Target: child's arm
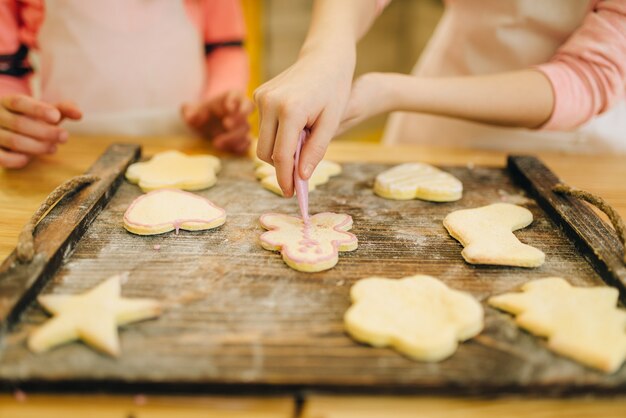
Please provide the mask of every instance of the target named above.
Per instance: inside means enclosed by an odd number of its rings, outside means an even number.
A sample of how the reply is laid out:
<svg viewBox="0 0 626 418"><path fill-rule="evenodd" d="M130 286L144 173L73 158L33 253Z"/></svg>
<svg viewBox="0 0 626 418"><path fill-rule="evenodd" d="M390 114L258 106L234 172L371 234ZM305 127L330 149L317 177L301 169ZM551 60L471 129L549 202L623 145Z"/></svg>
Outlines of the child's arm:
<svg viewBox="0 0 626 418"><path fill-rule="evenodd" d="M536 67L549 78L554 92L554 107L551 117L542 128L549 129L570 129L580 125L597 115L603 113L626 94L626 0L605 0L598 2L593 11L588 13L580 27L557 52L549 63Z"/></svg>
<svg viewBox="0 0 626 418"><path fill-rule="evenodd" d="M245 23L240 1L224 0L205 0L206 25L204 31L207 80L204 95L205 100L230 91L237 91L245 95L249 79L249 63L248 56L243 46L245 37Z"/></svg>
<svg viewBox="0 0 626 418"><path fill-rule="evenodd" d="M626 0L606 0L599 3L594 11L589 13L581 26L559 50L550 62L532 69L491 75L437 78L419 78L397 74L366 74L354 82L349 104L340 129L342 131L376 114L394 110L419 112L452 117L492 124L519 127L550 129L570 129L609 109L619 98L623 98L626 91Z"/></svg>
<svg viewBox="0 0 626 418"><path fill-rule="evenodd" d="M366 74L355 81L348 106L340 128L341 132L375 115L391 111L419 112L464 119L491 124L535 128L544 123L550 116L553 106L553 96L551 84L546 76L534 69L514 72L480 76L429 78L424 78L392 73L372 73Z"/></svg>
<svg viewBox="0 0 626 418"><path fill-rule="evenodd" d="M356 42L369 28L384 2L373 0L318 0L314 2L311 24L306 39L296 62L282 73L257 89L255 98L260 114L260 128L257 154L260 159L275 165L278 181L285 196L291 196L293 192L294 155L299 134L305 126L311 128L311 134L302 151L299 168L302 177L308 179L315 167L324 156L327 146L339 124L349 98L350 88L356 62Z"/></svg>
<svg viewBox="0 0 626 418"><path fill-rule="evenodd" d="M7 0L0 2L0 167L17 168L25 166L33 156L54 153L58 144L67 141L67 132L57 126L64 117L78 119L81 115L76 106L70 103L51 105L30 97L29 76L31 71L27 60L28 48L35 44L36 33L43 16L43 4Z"/></svg>
<svg viewBox="0 0 626 418"><path fill-rule="evenodd" d="M212 139L216 148L240 153L245 152L249 144L249 126L247 119L253 108L252 103L245 97L249 76L249 63L247 53L243 47L245 28L243 14L239 2L230 0L204 0L190 5L202 31L205 43L206 83L201 100L195 103L186 104L183 108L183 117L187 123L201 134Z"/></svg>

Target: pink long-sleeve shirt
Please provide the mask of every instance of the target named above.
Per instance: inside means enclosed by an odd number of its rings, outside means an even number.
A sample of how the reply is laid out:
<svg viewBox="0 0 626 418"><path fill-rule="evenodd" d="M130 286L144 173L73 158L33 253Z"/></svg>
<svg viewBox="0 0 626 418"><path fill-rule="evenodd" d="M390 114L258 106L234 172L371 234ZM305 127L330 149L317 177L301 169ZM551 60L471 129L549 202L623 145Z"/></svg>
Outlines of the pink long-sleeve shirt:
<svg viewBox="0 0 626 418"><path fill-rule="evenodd" d="M552 86L555 103L550 119L540 128L548 130L568 130L580 126L595 116L607 111L617 102L626 96L626 0L591 0L589 10L582 23L569 37L548 62L533 67L546 75ZM376 10L379 14L391 0L376 0ZM537 7L542 7L542 3L537 1Z"/></svg>
<svg viewBox="0 0 626 418"><path fill-rule="evenodd" d="M203 97L211 97L225 91L233 89L246 91L249 75L248 58L243 48L231 45L244 40L245 28L242 10L239 1L227 0L182 0L191 23L195 25L207 46L206 65L207 74L211 74L203 91ZM37 49L37 36L45 16L45 0L0 0L0 70L8 66L8 57L15 54L22 45L32 49ZM15 93L30 94L29 76L17 76L0 74L0 95Z"/></svg>

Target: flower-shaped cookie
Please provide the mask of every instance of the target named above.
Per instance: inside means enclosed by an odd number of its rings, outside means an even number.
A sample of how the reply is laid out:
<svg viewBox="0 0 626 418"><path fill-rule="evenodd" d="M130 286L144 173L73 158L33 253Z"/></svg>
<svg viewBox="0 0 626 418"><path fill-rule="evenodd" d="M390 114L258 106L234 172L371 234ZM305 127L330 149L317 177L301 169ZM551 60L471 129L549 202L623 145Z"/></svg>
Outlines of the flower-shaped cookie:
<svg viewBox="0 0 626 418"><path fill-rule="evenodd" d="M566 281L561 278L547 278L526 283L522 287L522 293L509 293L491 297L488 302L492 306L516 315L516 323L521 327L536 335L548 338L548 348L557 353L608 373L612 373L620 368L626 357L626 310L617 308L619 293L615 288L605 286L584 288L580 287L573 287Z"/></svg>
<svg viewBox="0 0 626 418"><path fill-rule="evenodd" d="M450 174L430 165L422 163L406 163L394 167L379 174L376 178L374 186L375 193L382 197L389 199L400 200L418 199L439 202L446 202L459 200L462 196L463 187L461 182L456 178Z"/></svg>
<svg viewBox="0 0 626 418"><path fill-rule="evenodd" d="M178 151L173 150L156 154L148 161L131 164L126 171L126 177L129 182L138 184L143 191L150 191L158 189L173 188L188 190L199 190L211 187L216 183L216 173L221 169L220 160L216 157L209 155L200 155L188 156Z"/></svg>
<svg viewBox="0 0 626 418"><path fill-rule="evenodd" d="M340 174L342 170L340 165L330 161L322 160L318 165L309 179L309 191L314 190L318 186L326 183L331 179L329 178ZM260 180L262 186L280 196L284 196L278 182L276 175L275 168L271 165L260 160L258 160L255 172L256 177Z"/></svg>
<svg viewBox="0 0 626 418"><path fill-rule="evenodd" d="M162 189L145 194L134 200L124 214L124 227L130 232L140 235L152 235L177 230L182 229L192 231L211 229L224 224L226 217L225 210L215 205L209 200L194 194L175 189Z"/></svg>
<svg viewBox="0 0 626 418"><path fill-rule="evenodd" d="M347 331L355 340L379 347L390 346L413 359L423 361L433 362L442 360L452 355L456 351L459 341L463 341L478 335L483 327L483 308L471 295L451 289L438 280L430 276L417 275L400 279L392 279L373 277L360 280L351 288L351 297L354 304L345 312L344 323Z"/></svg>
<svg viewBox="0 0 626 418"><path fill-rule="evenodd" d="M325 212L311 216L309 223L305 225L301 218L282 214L263 214L260 219L261 225L268 230L259 237L263 248L274 251L280 251L286 264L296 270L307 272L316 272L329 269L337 264L339 251L351 251L357 249L358 243L356 236L348 232L352 226L352 218L348 215Z"/></svg>

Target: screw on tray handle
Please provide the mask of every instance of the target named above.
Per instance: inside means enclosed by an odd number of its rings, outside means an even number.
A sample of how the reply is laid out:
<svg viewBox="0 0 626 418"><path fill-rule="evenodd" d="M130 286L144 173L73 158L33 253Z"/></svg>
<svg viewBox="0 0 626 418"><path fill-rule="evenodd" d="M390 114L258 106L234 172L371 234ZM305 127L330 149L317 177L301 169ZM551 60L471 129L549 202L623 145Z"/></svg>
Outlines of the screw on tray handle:
<svg viewBox="0 0 626 418"><path fill-rule="evenodd" d="M623 261L626 265L626 226L616 210L612 207L602 198L591 193L559 183L553 187L553 191L556 193L567 195L586 201L599 209L606 214L614 227L623 246Z"/></svg>
<svg viewBox="0 0 626 418"><path fill-rule="evenodd" d="M97 176L93 175L81 175L68 180L52 191L33 215L27 224L23 228L19 236L16 250L17 258L20 262L25 263L30 262L34 256L34 230L39 221L43 219L50 209L54 207L66 194L73 192L85 185L90 184L101 179Z"/></svg>

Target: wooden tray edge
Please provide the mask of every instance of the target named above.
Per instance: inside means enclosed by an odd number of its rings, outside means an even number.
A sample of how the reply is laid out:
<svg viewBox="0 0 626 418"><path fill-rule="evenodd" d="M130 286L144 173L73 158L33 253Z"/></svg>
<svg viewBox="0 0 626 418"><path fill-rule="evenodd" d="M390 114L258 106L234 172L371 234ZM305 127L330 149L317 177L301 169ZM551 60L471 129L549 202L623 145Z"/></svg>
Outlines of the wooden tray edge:
<svg viewBox="0 0 626 418"><path fill-rule="evenodd" d="M621 251L621 245L614 231L586 204L574 198L554 193L552 188L562 181L536 157L528 156L509 156L507 160L507 168L512 178L520 184L539 204L542 208L563 231L581 252L604 281L609 285L615 287L619 290L621 303L626 303L626 267L622 260Z"/></svg>

